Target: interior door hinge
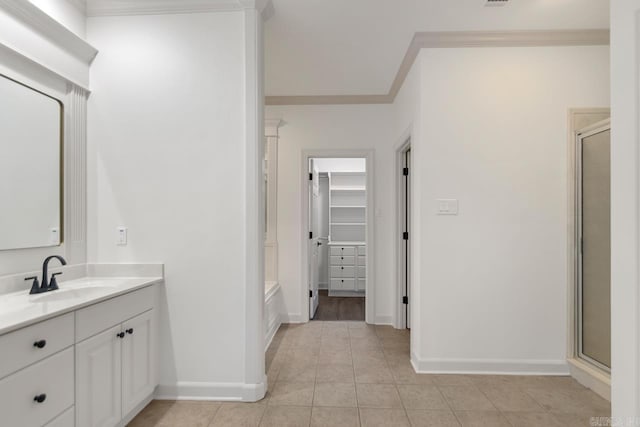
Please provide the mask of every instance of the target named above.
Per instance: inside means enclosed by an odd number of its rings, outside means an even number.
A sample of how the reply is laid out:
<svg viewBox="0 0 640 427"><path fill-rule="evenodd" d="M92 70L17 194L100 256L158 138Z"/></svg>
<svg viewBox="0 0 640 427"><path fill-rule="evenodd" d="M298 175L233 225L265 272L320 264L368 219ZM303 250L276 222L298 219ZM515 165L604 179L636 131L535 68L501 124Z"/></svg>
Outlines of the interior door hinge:
<svg viewBox="0 0 640 427"><path fill-rule="evenodd" d="M313 233L311 230L309 233L309 239L313 239Z"/></svg>
<svg viewBox="0 0 640 427"><path fill-rule="evenodd" d="M403 240L409 240L409 233L407 232L403 232Z"/></svg>
<svg viewBox="0 0 640 427"><path fill-rule="evenodd" d="M313 292L311 289L309 292L309 297L312 298L313 296Z"/></svg>
<svg viewBox="0 0 640 427"><path fill-rule="evenodd" d="M403 304L408 305L408 296L403 296Z"/></svg>
<svg viewBox="0 0 640 427"><path fill-rule="evenodd" d="M313 173L310 172L309 175L309 181L312 181L313 179Z"/></svg>
<svg viewBox="0 0 640 427"><path fill-rule="evenodd" d="M403 176L408 176L409 174L409 169L410 168L406 167L404 168L403 169Z"/></svg>

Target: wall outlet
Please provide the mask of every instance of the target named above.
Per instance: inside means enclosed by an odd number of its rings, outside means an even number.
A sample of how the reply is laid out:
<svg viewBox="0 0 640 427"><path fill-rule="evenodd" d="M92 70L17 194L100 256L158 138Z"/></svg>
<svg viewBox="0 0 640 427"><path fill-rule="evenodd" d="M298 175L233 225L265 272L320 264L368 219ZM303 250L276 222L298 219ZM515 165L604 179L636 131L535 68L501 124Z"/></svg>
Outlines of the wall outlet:
<svg viewBox="0 0 640 427"><path fill-rule="evenodd" d="M116 243L117 245L122 246L127 245L127 228L125 227L117 227L117 234Z"/></svg>
<svg viewBox="0 0 640 427"><path fill-rule="evenodd" d="M437 215L458 215L458 199L436 199L437 209Z"/></svg>

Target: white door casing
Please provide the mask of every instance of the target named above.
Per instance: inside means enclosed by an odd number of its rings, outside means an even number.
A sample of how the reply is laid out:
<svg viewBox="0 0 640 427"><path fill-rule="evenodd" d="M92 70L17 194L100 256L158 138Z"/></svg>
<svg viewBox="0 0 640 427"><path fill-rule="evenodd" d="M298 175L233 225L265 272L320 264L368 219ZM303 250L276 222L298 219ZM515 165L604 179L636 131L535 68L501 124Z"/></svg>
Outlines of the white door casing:
<svg viewBox="0 0 640 427"><path fill-rule="evenodd" d="M321 242L320 240L321 228L319 224L318 206L320 201L320 191L319 172L312 159L309 161L310 173L310 177L309 184L310 188L309 195L309 222L311 230L311 235L309 241L310 264L309 267L309 295L310 299L309 308L309 319L313 319L319 304L319 296L318 294L320 255L319 247Z"/></svg>

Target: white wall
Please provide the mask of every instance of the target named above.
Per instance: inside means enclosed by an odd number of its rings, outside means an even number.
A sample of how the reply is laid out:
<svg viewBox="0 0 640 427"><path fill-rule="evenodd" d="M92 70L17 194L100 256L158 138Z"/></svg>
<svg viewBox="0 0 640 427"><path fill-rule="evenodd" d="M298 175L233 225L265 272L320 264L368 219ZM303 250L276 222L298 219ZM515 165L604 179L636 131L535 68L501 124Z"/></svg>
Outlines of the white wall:
<svg viewBox="0 0 640 427"><path fill-rule="evenodd" d="M640 59L638 52L638 38L640 5L634 0L612 1L611 18L611 55L612 137L611 152L612 174L611 178L612 228L611 244L612 252L612 275L611 292L612 314L612 373L611 380L612 414L621 426L635 426L640 416L640 322L638 317L640 306L638 285L639 261L639 198L640 192L638 147L639 97L638 63Z"/></svg>
<svg viewBox="0 0 640 427"><path fill-rule="evenodd" d="M370 261L375 265L376 283L375 298L376 302L374 318L378 323L391 323L394 310L392 299L394 295L391 264L384 261L392 259L393 206L393 163L389 160L393 155L392 143L393 139L389 126L391 105L357 105L352 106L300 106L266 107L266 118L282 118L286 124L279 128L278 195L279 280L284 294L286 312L289 321L296 322L302 318L301 291L306 293L307 273L303 268L300 249L302 244L301 185L304 167L302 159L302 150L330 149L335 150L374 149L375 170L374 183L375 210L376 216L374 227L376 250Z"/></svg>
<svg viewBox="0 0 640 427"><path fill-rule="evenodd" d="M88 38L101 52L91 69L92 91L89 108L90 261L97 262L126 262L155 261L165 263L166 305L162 311L161 397L239 398L250 400L260 399L265 366L259 367L264 338L261 329L264 279L254 280L249 275L262 270L259 259L247 253L262 253L259 215L263 215L257 194L262 177L257 166L263 157L252 152L251 140L258 146L257 122L262 122L260 105L249 102L260 64L256 43L255 11L91 18L88 22ZM117 226L128 226L128 246L116 246L115 232ZM254 293L260 304L255 308L247 303ZM248 343L251 336L261 336L259 343ZM258 229L253 233L248 223Z"/></svg>
<svg viewBox="0 0 640 427"><path fill-rule="evenodd" d="M421 72L420 137L413 140L414 186L414 234L418 240L412 288L419 298L413 319L420 341L412 344L412 360L422 371L495 371L566 372L567 326L567 263L566 259L567 185L567 109L574 107L605 107L609 105L609 47L551 47L545 48L424 49L420 56ZM435 211L438 198L459 199L459 216L436 216Z"/></svg>
<svg viewBox="0 0 640 427"><path fill-rule="evenodd" d="M86 7L83 0L29 0L29 1L80 37L85 39L86 33Z"/></svg>

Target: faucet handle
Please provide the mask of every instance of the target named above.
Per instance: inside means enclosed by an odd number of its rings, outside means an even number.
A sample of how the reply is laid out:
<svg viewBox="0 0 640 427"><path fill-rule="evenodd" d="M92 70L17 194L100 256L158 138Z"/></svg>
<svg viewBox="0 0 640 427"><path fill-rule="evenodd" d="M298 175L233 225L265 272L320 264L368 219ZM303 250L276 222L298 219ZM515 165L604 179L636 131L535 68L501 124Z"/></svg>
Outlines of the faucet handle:
<svg viewBox="0 0 640 427"><path fill-rule="evenodd" d="M50 282L48 286L48 290L55 290L59 289L59 288L56 277L55 276L61 275L64 273L60 272L56 272L58 273L53 273L51 276Z"/></svg>
<svg viewBox="0 0 640 427"><path fill-rule="evenodd" d="M33 276L35 277L28 277L24 279L25 281L32 280L33 280L32 286L30 292L30 294L35 294L40 293L40 286L39 281L37 276Z"/></svg>

